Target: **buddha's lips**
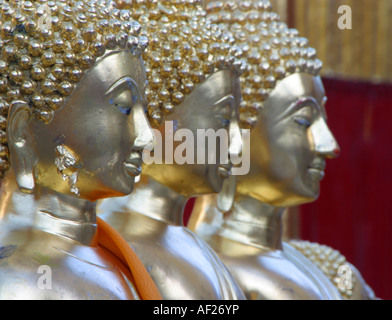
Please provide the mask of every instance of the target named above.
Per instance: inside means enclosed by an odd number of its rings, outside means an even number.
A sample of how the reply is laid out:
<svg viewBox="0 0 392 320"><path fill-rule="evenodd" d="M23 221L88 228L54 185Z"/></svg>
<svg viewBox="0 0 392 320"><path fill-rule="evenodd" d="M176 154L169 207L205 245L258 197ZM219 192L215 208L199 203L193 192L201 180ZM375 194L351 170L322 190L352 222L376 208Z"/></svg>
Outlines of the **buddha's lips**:
<svg viewBox="0 0 392 320"><path fill-rule="evenodd" d="M142 171L141 166L140 164L137 164L129 162L124 162L124 165L127 172L130 176L135 177L136 177L140 175Z"/></svg>
<svg viewBox="0 0 392 320"><path fill-rule="evenodd" d="M326 167L326 161L324 159L320 158L316 158L309 167L309 169L315 169L320 171L324 171Z"/></svg>
<svg viewBox="0 0 392 320"><path fill-rule="evenodd" d="M326 164L325 160L320 158L316 158L311 165L308 170L309 172L318 176L321 181L324 178L325 174L324 169L325 171L326 165Z"/></svg>

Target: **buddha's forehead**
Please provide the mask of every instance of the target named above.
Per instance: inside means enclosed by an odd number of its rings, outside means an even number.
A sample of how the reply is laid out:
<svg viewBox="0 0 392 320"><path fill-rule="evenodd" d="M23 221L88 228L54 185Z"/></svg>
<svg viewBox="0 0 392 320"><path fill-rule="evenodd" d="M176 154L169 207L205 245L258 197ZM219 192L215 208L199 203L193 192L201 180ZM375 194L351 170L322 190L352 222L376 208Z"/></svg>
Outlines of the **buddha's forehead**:
<svg viewBox="0 0 392 320"><path fill-rule="evenodd" d="M108 91L119 79L126 78L130 78L135 82L141 92L145 89L146 81L146 77L141 58L134 56L128 51L120 51L118 52L113 52L107 55L96 64L85 76L79 86L85 89L88 88L92 88Z"/></svg>
<svg viewBox="0 0 392 320"><path fill-rule="evenodd" d="M240 88L239 76L229 70L221 70L216 72L206 79L203 83L199 84L191 94L187 97L182 105L179 109L184 108L189 108L192 106L195 111L202 109L200 108L206 109L204 108L210 109L220 101L225 98L231 97L235 100L239 99L241 93Z"/></svg>
<svg viewBox="0 0 392 320"><path fill-rule="evenodd" d="M274 91L274 93L281 91L288 91L291 95L300 97L308 95L312 96L317 100L322 100L325 95L325 91L320 77L304 73L296 73L285 78L279 82Z"/></svg>
<svg viewBox="0 0 392 320"><path fill-rule="evenodd" d="M285 78L279 82L265 103L265 108L272 106L275 108L283 110L293 103L304 99L311 98L321 107L325 106L326 98L326 94L320 77L302 73L296 73Z"/></svg>
<svg viewBox="0 0 392 320"><path fill-rule="evenodd" d="M100 60L89 70L84 75L82 79L77 85L74 91L65 101L65 106L71 106L71 110L89 104L98 107L102 106L112 101L115 97L123 94L128 91L132 91L130 98L132 101L132 95L136 94L141 101L145 101L145 94L146 78L141 58L135 57L128 51L117 51L105 56Z"/></svg>

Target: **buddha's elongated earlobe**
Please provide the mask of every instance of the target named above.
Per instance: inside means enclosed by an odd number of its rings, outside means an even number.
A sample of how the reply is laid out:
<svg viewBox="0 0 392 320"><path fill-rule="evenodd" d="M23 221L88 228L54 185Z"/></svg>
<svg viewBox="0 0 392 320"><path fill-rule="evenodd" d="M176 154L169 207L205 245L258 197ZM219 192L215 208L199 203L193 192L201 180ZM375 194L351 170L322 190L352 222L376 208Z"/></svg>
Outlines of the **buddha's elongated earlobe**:
<svg viewBox="0 0 392 320"><path fill-rule="evenodd" d="M236 177L237 176L231 175L226 179L224 180L223 184L222 189L219 193L217 199L217 206L219 210L223 213L226 213L231 211L233 207L235 199L237 182Z"/></svg>
<svg viewBox="0 0 392 320"><path fill-rule="evenodd" d="M34 168L36 160L36 156L32 149L32 143L27 124L30 116L31 115L30 108L24 101L15 101L11 106L9 112L7 128L8 144L11 156L11 166L14 170L18 186L22 192L28 193L32 193L35 187Z"/></svg>
<svg viewBox="0 0 392 320"><path fill-rule="evenodd" d="M78 179L79 171L78 164L78 160L72 153L65 145L61 145L56 147L55 153L56 157L55 160L55 164L57 168L57 172L61 175L64 181L68 180L68 183L70 187L70 191L80 197L80 189L76 185Z"/></svg>

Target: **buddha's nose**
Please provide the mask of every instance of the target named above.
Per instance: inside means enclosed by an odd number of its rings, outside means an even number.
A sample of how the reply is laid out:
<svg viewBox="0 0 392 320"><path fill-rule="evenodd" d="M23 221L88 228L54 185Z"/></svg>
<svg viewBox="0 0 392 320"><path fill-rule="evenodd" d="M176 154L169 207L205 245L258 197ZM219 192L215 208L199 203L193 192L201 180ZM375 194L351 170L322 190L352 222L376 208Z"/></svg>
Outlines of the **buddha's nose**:
<svg viewBox="0 0 392 320"><path fill-rule="evenodd" d="M341 151L336 139L332 133L326 122L324 118L320 118L312 127L312 132L315 148L315 152L319 155L323 157L331 159L335 158L339 155Z"/></svg>
<svg viewBox="0 0 392 320"><path fill-rule="evenodd" d="M241 133L239 126L238 121L232 121L229 128L229 151L230 157L234 156L235 157L239 157L242 152L243 145Z"/></svg>
<svg viewBox="0 0 392 320"><path fill-rule="evenodd" d="M143 151L147 147L152 149L155 143L155 137L146 115L142 106L138 107L140 108L135 108L134 117L135 134L136 138L134 145L134 149L139 151Z"/></svg>

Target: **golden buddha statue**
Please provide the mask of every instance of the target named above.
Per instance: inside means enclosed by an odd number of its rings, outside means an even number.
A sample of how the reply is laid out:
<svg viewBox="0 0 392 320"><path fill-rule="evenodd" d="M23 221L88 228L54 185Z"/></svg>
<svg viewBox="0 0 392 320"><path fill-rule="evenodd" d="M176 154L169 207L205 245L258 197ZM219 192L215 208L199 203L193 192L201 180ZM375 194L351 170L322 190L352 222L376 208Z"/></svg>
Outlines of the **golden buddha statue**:
<svg viewBox="0 0 392 320"><path fill-rule="evenodd" d="M213 300L230 299L244 299L243 293L217 255L203 240L183 226L183 210L188 198L198 195L219 192L225 179L230 173L231 162L219 161L225 152L220 147L225 143L216 136L193 154L190 149L195 150L196 140L190 141L202 131L223 132L231 140L226 155L239 154L242 146L238 122L238 108L241 98L239 78L246 66L240 59L242 53L234 45L232 36L221 31L207 20L198 0L179 1L137 1L134 17L145 26L141 33L149 37L150 43L144 57L148 81L147 95L148 99L148 114L156 129L157 144L153 156L147 152L150 159L144 158L143 173L132 197L104 199L97 208L99 216L115 228L130 244L146 267L164 299L173 300L209 299ZM216 156L217 161L198 161L206 156ZM166 121L161 122L164 114Z"/></svg>
<svg viewBox="0 0 392 320"><path fill-rule="evenodd" d="M248 299L369 299L375 297L356 269L352 266L336 251L326 247L299 241L289 244L282 242L282 215L285 208L313 201L318 197L327 159L335 158L340 152L338 144L328 127L325 108L326 98L319 72L322 64L316 57L315 49L307 47L307 39L300 38L296 30L288 28L273 11L268 1L229 1L208 3L206 9L212 21L233 32L237 42L246 54L250 68L241 78L241 82L247 86L241 91L244 99L241 110L242 127L252 127L249 152L250 170L247 175L237 176L235 191L230 194L205 196L197 198L188 226L210 244L218 254L240 285ZM349 274L339 273L339 266L350 272L351 279L345 278Z"/></svg>
<svg viewBox="0 0 392 320"><path fill-rule="evenodd" d="M101 198L126 195L132 192L142 159L142 150L153 141L153 133L145 115L146 101L144 89L146 77L141 55L148 44L147 38L140 35L140 24L130 19L130 11L116 9L115 4L108 1L15 1L0 1L0 82L1 134L0 245L0 299L140 299L139 293L126 274L122 265L115 255L97 244L96 201Z"/></svg>

